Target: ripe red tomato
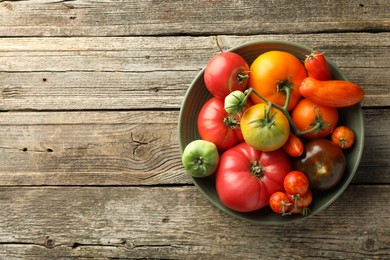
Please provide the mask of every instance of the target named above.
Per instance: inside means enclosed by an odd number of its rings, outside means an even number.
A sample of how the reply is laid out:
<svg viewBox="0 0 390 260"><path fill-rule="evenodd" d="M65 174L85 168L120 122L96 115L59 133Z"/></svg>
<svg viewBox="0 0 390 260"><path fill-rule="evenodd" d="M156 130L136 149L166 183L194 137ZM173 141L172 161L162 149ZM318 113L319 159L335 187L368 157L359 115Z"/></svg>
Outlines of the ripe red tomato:
<svg viewBox="0 0 390 260"><path fill-rule="evenodd" d="M331 70L330 69L327 63L325 58L324 53L318 51L314 51L309 55L307 55L304 61L304 65L308 73L308 76L314 78L318 80L331 80L332 76Z"/></svg>
<svg viewBox="0 0 390 260"><path fill-rule="evenodd" d="M300 156L303 152L304 150L304 146L302 140L300 139L295 135L290 132L289 136L286 142L283 146L283 149L292 157L296 157Z"/></svg>
<svg viewBox="0 0 390 260"><path fill-rule="evenodd" d="M241 212L248 212L257 210L262 208L269 204L269 198L274 192L283 191L283 181L288 172L292 169L289 156L281 149L270 152L264 152L256 150L244 142L233 147L223 153L220 158L216 176L216 191L222 203L229 208Z"/></svg>
<svg viewBox="0 0 390 260"><path fill-rule="evenodd" d="M311 203L313 198L311 190L310 191L310 187L305 194L301 195L288 195L290 203L292 204L290 207L291 211L289 212L297 214L300 213L304 215L307 215L309 210L308 209Z"/></svg>
<svg viewBox="0 0 390 260"><path fill-rule="evenodd" d="M355 138L354 132L349 127L345 126L337 126L332 133L331 138L332 142L339 146L339 147L343 149L347 149L351 147L354 144Z"/></svg>
<svg viewBox="0 0 390 260"><path fill-rule="evenodd" d="M324 124L320 125L320 132L313 132L304 135L305 138L312 139L316 138L325 137L329 135L333 130L336 126L338 121L338 110L335 108L326 107L315 103L307 98L302 98L293 110L292 113L292 119L296 126L300 131L304 131L312 129L317 122L319 123L319 119L321 118Z"/></svg>
<svg viewBox="0 0 390 260"><path fill-rule="evenodd" d="M210 93L216 97L220 99L224 99L228 94L236 90L244 91L246 88L248 79L249 67L247 63L244 58L237 54L232 52L223 52L216 55L210 59L206 66L204 73L204 78L205 84Z"/></svg>
<svg viewBox="0 0 390 260"><path fill-rule="evenodd" d="M236 144L240 142L244 141L241 131L240 126L240 115L232 115L227 113L224 108L224 101L215 97L211 97L202 107L200 112L198 116L198 131L201 139L209 141L215 144L220 152L232 147Z"/></svg>
<svg viewBox="0 0 390 260"><path fill-rule="evenodd" d="M289 173L288 173L285 178L283 183L286 193L293 195L297 194L301 196L306 193L309 187L309 181L307 177L303 172L299 171L293 171Z"/></svg>
<svg viewBox="0 0 390 260"><path fill-rule="evenodd" d="M251 65L250 70L251 72L248 84L249 87L255 90L270 101L280 106L284 106L286 101L284 89L286 87L291 89L290 103L287 110L291 110L297 103L301 96L299 92L299 87L303 79L307 77L306 70L300 60L291 53L280 51L270 51L259 55ZM263 101L252 92L251 98L254 103L262 103Z"/></svg>
<svg viewBox="0 0 390 260"><path fill-rule="evenodd" d="M284 214L289 211L290 207L292 204L290 201L289 196L284 192L279 191L274 193L270 196L269 205L272 210L276 213L280 214Z"/></svg>

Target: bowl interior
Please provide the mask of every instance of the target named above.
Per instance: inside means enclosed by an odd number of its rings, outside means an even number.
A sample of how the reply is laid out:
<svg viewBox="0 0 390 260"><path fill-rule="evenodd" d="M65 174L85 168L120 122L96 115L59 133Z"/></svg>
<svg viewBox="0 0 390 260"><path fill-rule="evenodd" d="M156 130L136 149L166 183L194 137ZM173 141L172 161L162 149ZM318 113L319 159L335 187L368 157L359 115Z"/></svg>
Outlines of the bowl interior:
<svg viewBox="0 0 390 260"><path fill-rule="evenodd" d="M217 207L226 213L237 218L259 224L277 224L288 223L303 219L314 215L327 207L338 198L348 185L352 179L356 171L359 164L363 149L364 139L364 130L362 109L359 103L351 107L339 109L339 123L348 126L355 132L356 138L356 142L353 147L345 151L347 162L347 166L343 178L336 188L320 193L313 191L313 201L310 207L311 213L307 216L298 215L290 216L281 216L274 213L267 207L257 211L248 213L242 213L234 211L224 206L219 199L215 189L215 174L205 178L192 178L193 182L202 194L206 197ZM178 128L179 136L179 148L182 153L187 144L196 139L200 139L197 126L197 120L198 114L204 103L212 97L205 86L203 78L204 68L195 78L187 91L180 111ZM249 65L261 54L268 51L275 50L286 51L294 55L303 61L306 55L310 54L312 49L299 44L286 41L258 41L237 46L229 50L241 55L247 61ZM333 78L347 80L341 70L331 61L326 59L332 71Z"/></svg>

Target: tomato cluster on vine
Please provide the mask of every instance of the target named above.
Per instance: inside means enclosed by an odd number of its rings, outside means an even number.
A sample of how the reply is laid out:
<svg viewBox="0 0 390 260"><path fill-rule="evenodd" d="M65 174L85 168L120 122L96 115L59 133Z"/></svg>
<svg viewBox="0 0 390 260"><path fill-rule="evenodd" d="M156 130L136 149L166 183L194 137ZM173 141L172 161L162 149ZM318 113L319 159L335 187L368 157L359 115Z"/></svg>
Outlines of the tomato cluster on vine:
<svg viewBox="0 0 390 260"><path fill-rule="evenodd" d="M189 144L183 152L182 161L189 174L194 177L205 177L216 173L216 191L223 205L236 211L247 212L258 210L269 205L274 212L284 215L300 214L308 214L309 206L312 201L312 190L327 190L336 186L341 179L346 165L346 160L342 149L349 149L355 141L353 130L346 126L339 124L338 109L356 104L364 98L364 91L356 84L348 81L332 79L332 73L322 52L312 52L303 62L291 53L276 50L266 52L258 56L250 66L241 55L231 52L223 52L214 56L207 64L204 73L205 86L213 96L202 106L197 122L200 139Z"/></svg>

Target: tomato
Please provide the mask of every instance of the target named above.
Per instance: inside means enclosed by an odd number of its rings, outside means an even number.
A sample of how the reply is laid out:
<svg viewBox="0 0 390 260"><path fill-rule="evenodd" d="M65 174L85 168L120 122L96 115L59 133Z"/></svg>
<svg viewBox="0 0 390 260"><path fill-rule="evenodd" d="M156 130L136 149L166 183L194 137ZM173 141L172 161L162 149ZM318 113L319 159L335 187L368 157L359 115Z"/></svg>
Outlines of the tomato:
<svg viewBox="0 0 390 260"><path fill-rule="evenodd" d="M303 153L304 147L302 140L300 139L295 135L290 132L289 136L286 142L283 146L283 149L292 157L297 157L301 155Z"/></svg>
<svg viewBox="0 0 390 260"><path fill-rule="evenodd" d="M360 102L364 98L365 92L361 87L354 83L348 81L340 80L334 80L320 81L315 79L311 77L307 77L307 78L303 80L301 85L299 87L299 91L302 96L307 98L318 104L325 106L330 107L338 108L351 106Z"/></svg>
<svg viewBox="0 0 390 260"><path fill-rule="evenodd" d="M291 91L290 102L288 108L290 111L296 104L301 96L298 89L303 79L307 77L306 70L300 60L292 54L281 51L269 51L258 56L250 66L250 77L248 82L248 86L256 91L270 101L280 106L284 106L286 101L285 94L286 96L285 88L290 89ZM252 92L251 98L254 103L262 103L263 101Z"/></svg>
<svg viewBox="0 0 390 260"><path fill-rule="evenodd" d="M285 143L289 137L290 129L289 123L287 117L279 110L272 106L267 116L268 105L262 103L261 104L257 104L250 107L245 111L241 119L241 129L245 142L256 149L262 151L272 151L281 148Z"/></svg>
<svg viewBox="0 0 390 260"><path fill-rule="evenodd" d="M216 146L212 143L208 141L202 140L196 140L189 143L185 148L182 155L182 162L189 175L195 177L204 177L208 176L212 174L216 171L218 165L219 159L219 154Z"/></svg>
<svg viewBox="0 0 390 260"><path fill-rule="evenodd" d="M338 122L338 110L335 108L326 107L315 103L307 98L303 98L297 105L293 110L291 114L293 122L300 131L304 131L312 129L317 123L320 127L318 132L316 131L309 133L304 135L304 137L310 139L324 137L328 136L333 130L336 126Z"/></svg>
<svg viewBox="0 0 390 260"><path fill-rule="evenodd" d="M312 202L313 197L310 189L308 189L305 194L301 195L296 195L298 194L292 195L288 195L290 203L293 205L289 207L293 210L289 211L292 213L296 213L296 214L300 213L304 215L307 215L309 211L308 207L309 207Z"/></svg>
<svg viewBox="0 0 390 260"><path fill-rule="evenodd" d="M292 204L287 194L284 192L279 191L274 193L270 196L269 203L270 208L276 213L280 214L284 214L289 211L289 209Z"/></svg>
<svg viewBox="0 0 390 260"><path fill-rule="evenodd" d="M332 142L339 146L343 149L347 149L349 148L354 144L355 138L354 132L349 127L345 126L337 126L332 133L331 138Z"/></svg>
<svg viewBox="0 0 390 260"><path fill-rule="evenodd" d="M249 66L243 57L235 53L231 52L223 52L216 55L210 59L206 66L204 73L204 81L207 88L214 96L220 99L224 99L229 93L233 91L238 90L244 91L247 85L248 80Z"/></svg>
<svg viewBox="0 0 390 260"><path fill-rule="evenodd" d="M287 174L285 178L283 183L286 193L293 195L297 194L302 196L302 195L306 193L309 187L309 181L307 177L303 172L299 171L291 171L291 172Z"/></svg>
<svg viewBox="0 0 390 260"><path fill-rule="evenodd" d="M281 149L270 152L264 152L256 150L244 142L233 147L226 151L221 155L219 164L216 175L216 191L222 203L227 207L236 211L243 212L248 212L260 209L268 205L271 194L278 191L283 191L283 181L288 172L292 169L289 156Z"/></svg>
<svg viewBox="0 0 390 260"><path fill-rule="evenodd" d="M224 101L215 97L211 97L202 107L199 113L198 118L198 131L201 139L206 140L212 142L217 146L218 150L222 151L227 149L244 140L241 132L240 125L240 115L235 115L229 114L225 111L224 106Z"/></svg>
<svg viewBox="0 0 390 260"><path fill-rule="evenodd" d="M307 55L304 61L304 65L308 73L308 76L314 78L318 80L331 80L332 78L332 74L330 69L327 63L325 58L324 53L318 51L314 51L309 55Z"/></svg>
<svg viewBox="0 0 390 260"><path fill-rule="evenodd" d="M327 190L336 186L340 181L344 173L346 166L346 159L341 148L336 145L329 140L320 138L312 140L305 144L305 151L303 155L294 160L294 169L304 172L309 180L309 185L310 189L321 190Z"/></svg>

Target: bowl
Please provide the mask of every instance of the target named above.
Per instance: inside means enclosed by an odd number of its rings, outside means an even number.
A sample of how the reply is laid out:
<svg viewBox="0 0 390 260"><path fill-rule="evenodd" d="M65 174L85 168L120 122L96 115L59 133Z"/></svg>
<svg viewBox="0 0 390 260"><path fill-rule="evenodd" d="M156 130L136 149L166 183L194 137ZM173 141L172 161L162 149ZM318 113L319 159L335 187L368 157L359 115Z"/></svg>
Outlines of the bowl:
<svg viewBox="0 0 390 260"><path fill-rule="evenodd" d="M246 221L262 225L271 224L285 224L302 220L315 215L330 206L343 192L347 187L353 178L360 162L364 144L364 126L362 109L360 103L350 107L339 109L339 123L348 126L354 131L356 138L355 144L350 148L343 151L346 157L347 163L346 169L342 179L337 186L332 189L320 193L313 191L313 201L310 207L310 214L306 216L297 214L289 216L282 216L275 213L268 207L263 208L257 211L246 213L237 212L228 208L223 205L218 196L215 187L215 174L204 178L195 178L190 176L197 189L213 204L218 208L230 216ZM194 140L200 139L197 127L197 118L200 110L205 102L213 96L208 92L203 79L204 67L193 81L186 93L180 110L178 126L179 144L181 155L187 144ZM240 45L227 50L241 55L248 62L249 66L262 53L273 50L285 51L294 55L299 59L303 61L306 55L311 53L313 49L297 43L286 41L256 41ZM332 61L327 58L327 62L330 67L334 79L348 80L343 73Z"/></svg>

